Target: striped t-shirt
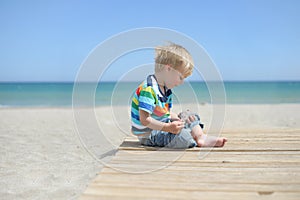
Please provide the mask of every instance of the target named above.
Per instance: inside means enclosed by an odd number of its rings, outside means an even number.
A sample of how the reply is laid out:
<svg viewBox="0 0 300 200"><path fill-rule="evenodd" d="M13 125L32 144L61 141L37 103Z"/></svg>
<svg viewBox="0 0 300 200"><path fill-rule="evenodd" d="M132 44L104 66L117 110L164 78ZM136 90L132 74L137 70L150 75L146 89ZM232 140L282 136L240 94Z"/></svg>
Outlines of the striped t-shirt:
<svg viewBox="0 0 300 200"><path fill-rule="evenodd" d="M145 81L141 84L139 86L136 90L132 99L131 110L131 119L132 127L131 129L133 134L137 135L152 131L152 129L142 125L140 121L139 111L140 109L150 113L151 117L157 120L162 121L166 119L166 118L170 118L170 110L172 106L172 90L164 88L166 91L164 95L160 89L155 76L150 74Z"/></svg>

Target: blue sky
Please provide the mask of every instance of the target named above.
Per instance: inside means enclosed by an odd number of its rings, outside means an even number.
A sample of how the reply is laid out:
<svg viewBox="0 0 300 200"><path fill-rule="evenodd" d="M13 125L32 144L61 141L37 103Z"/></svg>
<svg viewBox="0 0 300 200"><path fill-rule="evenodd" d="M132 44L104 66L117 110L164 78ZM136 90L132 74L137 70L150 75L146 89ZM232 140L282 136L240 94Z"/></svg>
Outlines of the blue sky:
<svg viewBox="0 0 300 200"><path fill-rule="evenodd" d="M130 29L146 27L158 27L172 29L189 36L203 46L216 64L224 80L300 80L300 13L300 0L215 0L209 1L193 0L179 1L161 0L145 1L137 0L121 1L111 0L107 1L49 0L25 0L0 0L0 81L74 81L81 64L88 55L97 45L113 35ZM153 59L150 53L143 63L150 63ZM108 79L114 79L113 70L107 74ZM124 64L129 70L131 66Z"/></svg>

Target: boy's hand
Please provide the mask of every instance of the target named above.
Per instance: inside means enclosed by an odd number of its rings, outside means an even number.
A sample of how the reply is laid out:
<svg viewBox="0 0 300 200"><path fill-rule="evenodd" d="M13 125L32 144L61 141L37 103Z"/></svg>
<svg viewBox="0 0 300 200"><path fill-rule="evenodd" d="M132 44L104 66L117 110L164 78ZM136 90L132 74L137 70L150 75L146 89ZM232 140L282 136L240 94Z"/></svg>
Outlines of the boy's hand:
<svg viewBox="0 0 300 200"><path fill-rule="evenodd" d="M176 134L180 133L180 132L184 126L184 122L180 121L173 121L169 123L168 122L167 128L168 126L167 131L171 133Z"/></svg>
<svg viewBox="0 0 300 200"><path fill-rule="evenodd" d="M188 124L191 124L194 120L195 122L196 118L195 115L188 110L184 111L180 113L179 113L178 117L183 121Z"/></svg>
<svg viewBox="0 0 300 200"><path fill-rule="evenodd" d="M194 115L190 115L186 120L185 122L189 124L196 120L195 116Z"/></svg>

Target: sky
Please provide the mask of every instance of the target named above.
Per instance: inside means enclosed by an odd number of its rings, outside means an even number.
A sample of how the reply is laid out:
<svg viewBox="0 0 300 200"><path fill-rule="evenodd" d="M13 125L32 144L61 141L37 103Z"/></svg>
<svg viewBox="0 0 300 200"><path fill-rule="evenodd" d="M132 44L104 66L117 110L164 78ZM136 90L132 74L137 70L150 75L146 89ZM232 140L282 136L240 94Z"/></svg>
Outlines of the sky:
<svg viewBox="0 0 300 200"><path fill-rule="evenodd" d="M182 1L160 0L145 1L137 0L120 1L114 0L99 1L85 0L25 0L0 0L0 82L36 81L41 82L74 81L83 62L95 47L112 36L128 30L146 27L158 27L174 30L190 37L204 48L215 64L223 80L230 81L247 81L300 80L300 1L296 0L191 0ZM130 59L135 60L134 56L129 56L123 63L119 60L120 65L108 71L105 80L112 81L119 78L113 75L119 72L118 67L123 66L128 72L135 66L130 64ZM138 56L136 64L142 64L153 62L153 52L148 50L142 56Z"/></svg>

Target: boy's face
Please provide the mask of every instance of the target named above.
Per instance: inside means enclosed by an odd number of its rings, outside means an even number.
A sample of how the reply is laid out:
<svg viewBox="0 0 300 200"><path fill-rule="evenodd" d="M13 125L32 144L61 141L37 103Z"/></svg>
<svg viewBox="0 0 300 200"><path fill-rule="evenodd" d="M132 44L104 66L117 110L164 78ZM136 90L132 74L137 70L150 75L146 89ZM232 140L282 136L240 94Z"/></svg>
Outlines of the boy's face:
<svg viewBox="0 0 300 200"><path fill-rule="evenodd" d="M167 74L165 79L165 83L167 87L167 88L171 89L177 86L182 84L184 81L184 77L180 71L179 70L175 70L175 69L169 66L167 66Z"/></svg>

